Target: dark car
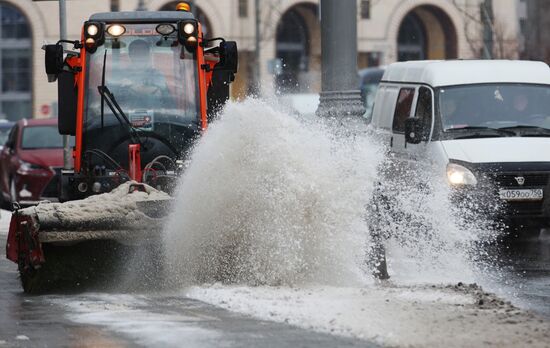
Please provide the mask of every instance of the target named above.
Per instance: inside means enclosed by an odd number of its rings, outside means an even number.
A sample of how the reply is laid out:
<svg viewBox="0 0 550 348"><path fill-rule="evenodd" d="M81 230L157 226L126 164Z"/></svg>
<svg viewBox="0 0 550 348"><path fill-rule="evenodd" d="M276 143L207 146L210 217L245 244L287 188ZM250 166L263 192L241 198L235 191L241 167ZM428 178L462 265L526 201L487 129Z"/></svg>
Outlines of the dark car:
<svg viewBox="0 0 550 348"><path fill-rule="evenodd" d="M385 67L375 67L363 69L359 71L360 83L360 88L363 102L366 109L365 118L370 121L372 114L374 103L375 98L379 83L385 71Z"/></svg>
<svg viewBox="0 0 550 348"><path fill-rule="evenodd" d="M15 123L4 120L0 120L0 151L8 139L8 137L9 133L14 124Z"/></svg>
<svg viewBox="0 0 550 348"><path fill-rule="evenodd" d="M62 136L58 133L57 124L57 119L34 119L30 120L21 120L17 122L10 132L4 147L0 152L0 198L4 207L9 207L13 201L25 206L35 204L42 200L58 200L58 188L59 174L63 164L63 145Z"/></svg>

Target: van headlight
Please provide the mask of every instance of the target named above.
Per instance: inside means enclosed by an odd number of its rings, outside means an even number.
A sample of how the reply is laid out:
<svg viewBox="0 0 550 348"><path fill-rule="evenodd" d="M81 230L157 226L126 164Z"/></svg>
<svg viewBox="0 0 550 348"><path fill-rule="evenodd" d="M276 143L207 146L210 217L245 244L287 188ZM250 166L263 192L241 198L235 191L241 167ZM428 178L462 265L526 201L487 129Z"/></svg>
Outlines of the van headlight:
<svg viewBox="0 0 550 348"><path fill-rule="evenodd" d="M449 163L447 166L447 178L449 182L452 186L458 186L469 185L473 186L477 184L477 180L474 174L467 168L461 165L454 163Z"/></svg>

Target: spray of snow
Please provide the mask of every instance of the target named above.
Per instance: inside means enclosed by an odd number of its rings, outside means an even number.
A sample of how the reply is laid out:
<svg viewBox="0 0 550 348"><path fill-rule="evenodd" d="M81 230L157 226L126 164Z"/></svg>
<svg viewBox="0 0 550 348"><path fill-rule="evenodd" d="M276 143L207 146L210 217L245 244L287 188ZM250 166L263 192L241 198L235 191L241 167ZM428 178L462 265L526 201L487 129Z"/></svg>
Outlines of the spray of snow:
<svg viewBox="0 0 550 348"><path fill-rule="evenodd" d="M305 119L279 110L285 109L264 101L250 99L240 103L230 103L218 121L212 125L193 150L190 163L180 184L174 214L165 231L165 245L171 278L177 274L180 281L193 284L216 282L259 285L340 284L370 283L372 270L366 268L366 260L373 230L380 231L387 240L390 270L395 280L414 283L474 280L470 258L482 236L482 228L468 229L455 218L447 201L448 189L440 173L416 173L412 180L401 182L384 178L379 174L390 161L384 154L386 152L366 125L358 122L343 126L317 119ZM388 198L392 208L372 212L379 199L372 191L383 181L385 191L394 193Z"/></svg>
<svg viewBox="0 0 550 348"><path fill-rule="evenodd" d="M219 121L212 125L194 150L190 164L180 184L174 216L167 226L165 238L168 260L172 268L171 274L180 274L180 280L195 283L219 281L231 283L266 284L295 284L305 282L355 282L363 278L364 247L368 240L364 216L381 151L365 134L365 125L344 130L351 136L342 137L329 130L324 123L305 120L279 111L277 107L257 100L249 100L242 103L230 104Z"/></svg>

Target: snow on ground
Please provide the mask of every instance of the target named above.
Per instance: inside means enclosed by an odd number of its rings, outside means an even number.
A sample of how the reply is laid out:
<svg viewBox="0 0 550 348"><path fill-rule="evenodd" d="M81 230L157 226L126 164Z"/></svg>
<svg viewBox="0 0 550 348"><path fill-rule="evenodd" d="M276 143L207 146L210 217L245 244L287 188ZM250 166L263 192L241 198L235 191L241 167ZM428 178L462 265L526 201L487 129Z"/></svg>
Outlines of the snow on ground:
<svg viewBox="0 0 550 348"><path fill-rule="evenodd" d="M11 212L4 210L0 210L0 235L7 235L9 227L9 225L11 217Z"/></svg>
<svg viewBox="0 0 550 348"><path fill-rule="evenodd" d="M231 103L194 149L189 166L181 180L172 217L166 227L164 239L171 278L183 284L243 284L238 286L217 285L192 287L185 293L192 298L258 318L288 323L313 330L361 338L392 346L461 347L488 345L503 347L523 346L528 343L534 347L550 347L550 324L485 292L477 286L432 285L482 281L489 275L499 276L501 272L476 260L486 254L481 246L495 239L499 232L486 228L488 222L468 218L468 212L455 209L447 199L449 188L442 178L430 170L416 174L418 182L389 182L385 192L396 192L387 199L393 209L373 209L373 191L384 178L378 175L379 164L393 161L380 155L385 152L370 133L360 127L335 128L322 122L299 120L262 101L248 100L242 103ZM373 243L368 231L380 232L391 239L386 245L392 284L376 285L364 260Z"/></svg>
<svg viewBox="0 0 550 348"><path fill-rule="evenodd" d="M53 303L66 309L68 313L68 318L74 322L105 327L114 332L132 337L136 343L148 347L182 347L202 347L206 343L221 340L221 336L219 332L198 327L197 322L201 320L209 320L210 318L199 318L177 313L153 312L141 308L147 307L147 296L140 295L107 294L93 293L78 297L70 297L69 299L62 297L52 300Z"/></svg>
<svg viewBox="0 0 550 348"><path fill-rule="evenodd" d="M550 325L532 314L525 312L482 291L479 287L459 284L455 286L372 286L361 288L315 287L290 288L284 287L230 287L218 285L189 288L187 296L231 310L262 319L282 322L317 331L366 339L390 346L455 347L474 347L491 345L501 347L519 347L527 344L531 347L550 347Z"/></svg>

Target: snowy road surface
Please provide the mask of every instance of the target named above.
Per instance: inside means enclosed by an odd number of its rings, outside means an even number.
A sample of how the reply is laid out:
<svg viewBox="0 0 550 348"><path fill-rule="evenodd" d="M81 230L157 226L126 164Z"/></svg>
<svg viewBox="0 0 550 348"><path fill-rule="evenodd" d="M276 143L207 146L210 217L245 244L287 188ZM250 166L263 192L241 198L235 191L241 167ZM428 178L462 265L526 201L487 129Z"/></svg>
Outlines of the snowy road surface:
<svg viewBox="0 0 550 348"><path fill-rule="evenodd" d="M373 346L480 346L486 344L511 347L521 346L528 342L533 347L548 347L550 340L550 324L536 315L526 312L468 285L456 286L399 286L393 285L351 288L327 287L235 287L216 285L194 287L166 293L133 294L105 293L59 294L40 296L25 296L21 292L15 265L4 259L0 263L0 279L2 286L0 297L0 347L65 346L159 346L215 347L244 346L292 347ZM9 213L2 211L0 247L4 248Z"/></svg>

